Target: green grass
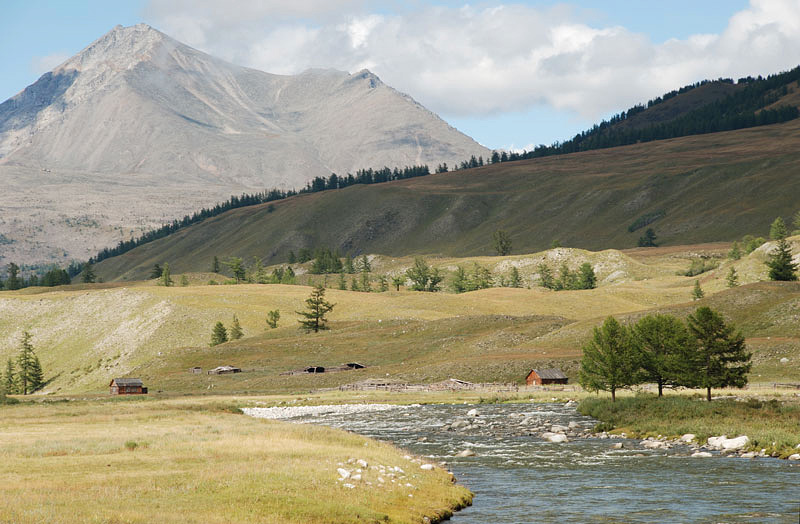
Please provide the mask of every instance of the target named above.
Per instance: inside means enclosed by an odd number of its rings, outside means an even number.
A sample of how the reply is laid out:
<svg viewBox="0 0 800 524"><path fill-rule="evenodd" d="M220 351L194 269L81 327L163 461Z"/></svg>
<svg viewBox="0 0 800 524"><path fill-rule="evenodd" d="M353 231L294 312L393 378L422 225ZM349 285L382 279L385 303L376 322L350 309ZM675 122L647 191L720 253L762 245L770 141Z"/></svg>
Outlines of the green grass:
<svg viewBox="0 0 800 524"><path fill-rule="evenodd" d="M593 417L614 428L617 433L626 433L629 437L640 438L659 435L670 438L676 438L688 433L695 434L698 441L705 444L707 437L723 435L730 437L746 435L751 439L750 447L755 450L766 449L768 453L785 458L796 451L795 446L800 444L800 402L782 402L775 399L764 401L755 398L739 401L725 399L706 402L699 393L690 397L682 395L670 395L660 398L645 394L618 398L615 403L608 398L584 398L577 407L580 413Z"/></svg>
<svg viewBox="0 0 800 524"><path fill-rule="evenodd" d="M628 232L628 225L642 215L664 210L665 216L651 224L663 244L672 245L736 239L747 233L765 234L777 214L788 218L796 211L800 180L790 175L800 169L800 154L794 146L800 139L800 121L785 124L683 138L547 158L504 163L466 171L299 196L272 204L236 209L96 265L96 273L104 278L132 280L146 277L154 264L169 262L174 273L208 271L214 256L262 257L267 263L286 262L290 250L319 247L338 248L343 254L378 253L399 257L416 253L455 256L492 255L492 233L501 228L511 233L514 253L534 252L548 247L555 238L563 245L591 249L634 247L642 231Z"/></svg>
<svg viewBox="0 0 800 524"><path fill-rule="evenodd" d="M323 427L259 420L219 409L222 401L193 398L166 401L25 403L0 408L0 489L0 499L14 504L0 504L0 522L192 523L413 523L426 516L435 521L470 502L471 495L465 488L454 484L445 470L421 471L418 465L404 458L404 451L351 433ZM363 458L373 465L401 466L413 488L400 483L377 486L374 471L366 471L355 489L345 489L337 479L336 467L352 458ZM243 404L229 398L227 408Z"/></svg>

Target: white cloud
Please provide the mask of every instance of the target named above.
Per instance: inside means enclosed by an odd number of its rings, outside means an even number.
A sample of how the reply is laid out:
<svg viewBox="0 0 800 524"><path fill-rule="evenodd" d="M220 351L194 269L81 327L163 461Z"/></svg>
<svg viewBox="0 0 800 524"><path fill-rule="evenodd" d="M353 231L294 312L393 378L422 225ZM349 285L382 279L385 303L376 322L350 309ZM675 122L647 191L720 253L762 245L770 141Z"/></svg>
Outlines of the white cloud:
<svg viewBox="0 0 800 524"><path fill-rule="evenodd" d="M35 56L31 59L30 66L31 71L36 75L40 75L53 69L71 57L67 52L57 52L52 54L44 56Z"/></svg>
<svg viewBox="0 0 800 524"><path fill-rule="evenodd" d="M385 2L381 5L354 0L336 2L316 0L238 2L151 0L148 12L156 26L180 40L237 63L276 73L296 73L311 67L331 67L354 72L366 66L392 86L411 95L436 112L452 116L488 115L545 105L593 119L700 79L766 74L794 67L800 63L800 3L796 0L752 0L748 8L735 14L722 34L706 34L654 44L646 35L634 33L622 27L589 27L570 7L537 8L513 4L479 8L411 5L400 10L389 9L397 4Z"/></svg>

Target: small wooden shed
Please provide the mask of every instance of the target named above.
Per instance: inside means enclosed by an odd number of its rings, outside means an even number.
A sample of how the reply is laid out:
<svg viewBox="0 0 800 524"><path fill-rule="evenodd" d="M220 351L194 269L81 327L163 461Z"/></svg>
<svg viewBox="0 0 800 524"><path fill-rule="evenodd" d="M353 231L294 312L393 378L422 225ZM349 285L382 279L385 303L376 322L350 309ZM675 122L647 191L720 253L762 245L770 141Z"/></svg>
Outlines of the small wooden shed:
<svg viewBox="0 0 800 524"><path fill-rule="evenodd" d="M114 378L110 383L110 394L115 395L142 394L148 394L148 388L143 386L142 380L137 378Z"/></svg>
<svg viewBox="0 0 800 524"><path fill-rule="evenodd" d="M568 378L559 368L547 368L545 369L532 369L527 376L526 381L527 385L568 384Z"/></svg>
<svg viewBox="0 0 800 524"><path fill-rule="evenodd" d="M229 365L220 366L206 372L210 375L230 374L237 373L241 373L242 371L240 368Z"/></svg>

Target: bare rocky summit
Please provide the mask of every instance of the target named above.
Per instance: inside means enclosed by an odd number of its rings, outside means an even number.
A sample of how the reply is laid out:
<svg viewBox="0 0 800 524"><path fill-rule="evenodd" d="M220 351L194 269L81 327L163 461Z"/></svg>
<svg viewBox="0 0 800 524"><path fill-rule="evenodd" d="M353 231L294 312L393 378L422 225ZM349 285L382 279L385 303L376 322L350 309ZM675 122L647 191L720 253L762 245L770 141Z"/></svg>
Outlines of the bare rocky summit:
<svg viewBox="0 0 800 524"><path fill-rule="evenodd" d="M315 176L352 172L360 168L422 164L452 163L489 152L404 94L395 91L366 69L354 74L332 70L310 70L294 76L276 75L231 64L189 47L144 24L117 27L0 106L0 175L7 190L0 197L0 232L6 240L0 247L0 263L62 261L67 257L83 259L118 240L238 193L274 188L299 188Z"/></svg>

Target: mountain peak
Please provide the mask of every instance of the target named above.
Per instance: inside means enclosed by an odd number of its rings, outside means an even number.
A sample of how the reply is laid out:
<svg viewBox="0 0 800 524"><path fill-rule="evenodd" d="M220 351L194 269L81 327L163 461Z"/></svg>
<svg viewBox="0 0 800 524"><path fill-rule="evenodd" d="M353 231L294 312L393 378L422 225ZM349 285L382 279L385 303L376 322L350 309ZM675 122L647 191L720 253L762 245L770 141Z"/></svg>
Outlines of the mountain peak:
<svg viewBox="0 0 800 524"><path fill-rule="evenodd" d="M154 50L166 40L171 40L168 36L148 25L143 23L130 26L117 25L108 32L93 42L61 66L60 70L67 70L71 69L83 71L104 65L113 65L117 69L125 69L137 63L150 58Z"/></svg>

